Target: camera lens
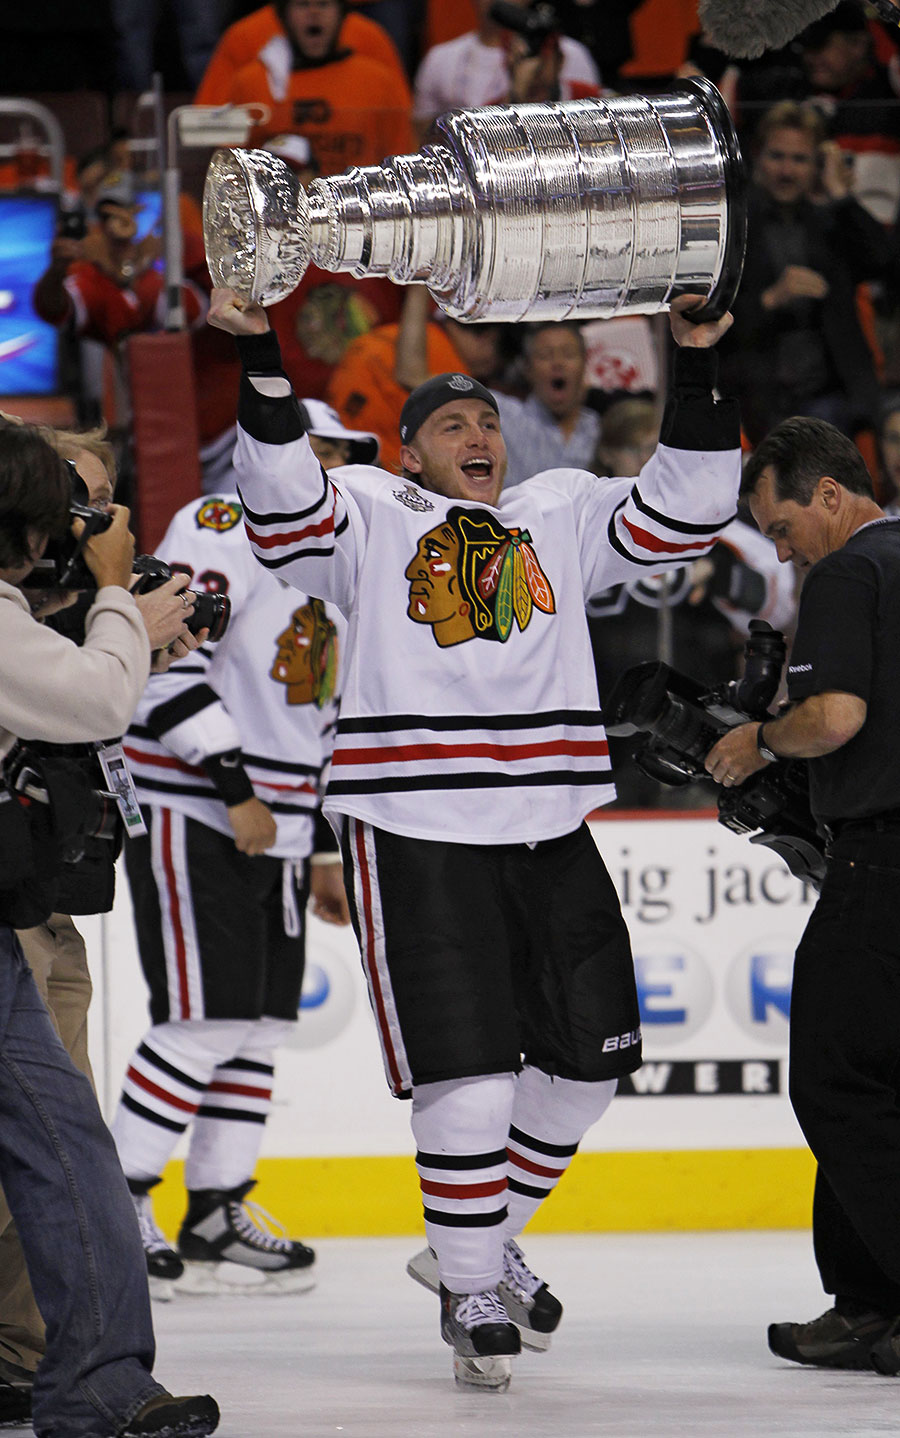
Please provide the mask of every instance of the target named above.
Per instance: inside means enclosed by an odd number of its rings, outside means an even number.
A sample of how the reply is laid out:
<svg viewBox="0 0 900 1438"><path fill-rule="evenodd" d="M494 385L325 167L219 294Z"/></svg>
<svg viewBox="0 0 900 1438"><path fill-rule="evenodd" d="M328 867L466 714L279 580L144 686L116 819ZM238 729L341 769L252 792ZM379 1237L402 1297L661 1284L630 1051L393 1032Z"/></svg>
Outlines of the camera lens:
<svg viewBox="0 0 900 1438"><path fill-rule="evenodd" d="M198 593L190 592L194 601L194 610L186 622L188 630L195 635L205 628L209 629L209 640L218 641L225 632L230 618L231 604L229 596L220 594Z"/></svg>

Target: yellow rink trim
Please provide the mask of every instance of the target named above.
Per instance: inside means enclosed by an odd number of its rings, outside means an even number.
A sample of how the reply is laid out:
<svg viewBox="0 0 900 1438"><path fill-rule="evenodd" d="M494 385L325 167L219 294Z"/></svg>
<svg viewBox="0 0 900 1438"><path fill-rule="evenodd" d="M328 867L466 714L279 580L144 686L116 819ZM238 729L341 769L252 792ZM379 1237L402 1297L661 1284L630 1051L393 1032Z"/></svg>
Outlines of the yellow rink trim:
<svg viewBox="0 0 900 1438"><path fill-rule="evenodd" d="M578 1154L561 1185L545 1203L529 1228L549 1232L808 1228L810 1221L815 1161L805 1149L770 1149ZM258 1184L251 1197L273 1214L290 1234L299 1237L340 1236L422 1235L422 1218L416 1171L411 1157L273 1158L260 1161L257 1171ZM169 1236L174 1236L184 1213L183 1163L171 1163L164 1181L153 1193L156 1218Z"/></svg>

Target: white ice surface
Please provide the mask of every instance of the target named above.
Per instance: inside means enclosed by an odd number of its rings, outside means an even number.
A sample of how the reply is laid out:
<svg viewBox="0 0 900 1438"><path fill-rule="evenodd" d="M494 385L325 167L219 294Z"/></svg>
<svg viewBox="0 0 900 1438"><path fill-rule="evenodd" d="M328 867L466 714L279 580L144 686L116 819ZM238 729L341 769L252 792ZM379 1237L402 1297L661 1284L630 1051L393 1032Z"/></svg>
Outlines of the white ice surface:
<svg viewBox="0 0 900 1438"><path fill-rule="evenodd" d="M829 1438L874 1438L900 1431L900 1379L795 1367L770 1355L765 1332L769 1321L808 1320L830 1305L819 1286L808 1233L538 1236L524 1239L527 1258L565 1303L564 1320L548 1354L525 1353L515 1361L512 1386L506 1395L460 1390L452 1381L450 1351L439 1339L437 1299L405 1276L404 1263L419 1244L403 1239L318 1240L319 1286L307 1295L264 1298L178 1298L153 1307L159 1346L156 1374L174 1392L212 1391L222 1407L221 1438L549 1438Z"/></svg>

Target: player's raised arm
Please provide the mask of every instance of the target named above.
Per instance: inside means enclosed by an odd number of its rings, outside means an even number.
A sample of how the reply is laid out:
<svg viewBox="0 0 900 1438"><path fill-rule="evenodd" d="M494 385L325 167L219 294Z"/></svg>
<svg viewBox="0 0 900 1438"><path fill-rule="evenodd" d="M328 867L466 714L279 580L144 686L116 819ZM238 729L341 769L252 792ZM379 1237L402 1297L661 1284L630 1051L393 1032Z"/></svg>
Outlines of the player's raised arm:
<svg viewBox="0 0 900 1438"><path fill-rule="evenodd" d="M282 579L344 607L352 603L358 565L358 546L363 540L363 526L352 500L328 479L308 443L304 415L282 366L279 343L262 306L249 304L230 289L213 290L208 322L234 335L243 369L238 410L238 438L234 458L248 539L258 561Z"/></svg>

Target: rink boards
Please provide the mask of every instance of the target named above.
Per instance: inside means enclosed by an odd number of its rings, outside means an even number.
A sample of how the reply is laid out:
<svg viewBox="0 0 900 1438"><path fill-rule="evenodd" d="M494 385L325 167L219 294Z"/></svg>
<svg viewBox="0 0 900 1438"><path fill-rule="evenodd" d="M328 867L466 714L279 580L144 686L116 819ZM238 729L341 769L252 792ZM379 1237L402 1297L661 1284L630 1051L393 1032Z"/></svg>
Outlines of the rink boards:
<svg viewBox="0 0 900 1438"><path fill-rule="evenodd" d="M590 825L619 893L632 938L642 1013L645 1065L623 1085L608 1114L586 1138L563 1184L544 1206L534 1226L550 1231L795 1227L809 1223L813 1168L787 1101L787 1037L793 950L815 900L815 891L793 878L773 851L732 834L705 814L600 817ZM310 919L307 972L297 1035L279 1054L273 1113L267 1123L258 1197L289 1229L308 1235L419 1233L421 1220L406 1103L389 1097L353 935ZM83 922L95 985L90 1046L104 1110L111 1114L127 1059L147 1024L145 991L136 956L127 884L122 871L113 914ZM157 1210L165 1226L174 1227L184 1202L177 1181L158 1189Z"/></svg>

